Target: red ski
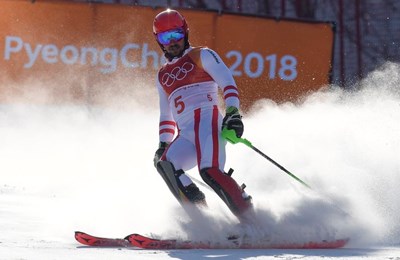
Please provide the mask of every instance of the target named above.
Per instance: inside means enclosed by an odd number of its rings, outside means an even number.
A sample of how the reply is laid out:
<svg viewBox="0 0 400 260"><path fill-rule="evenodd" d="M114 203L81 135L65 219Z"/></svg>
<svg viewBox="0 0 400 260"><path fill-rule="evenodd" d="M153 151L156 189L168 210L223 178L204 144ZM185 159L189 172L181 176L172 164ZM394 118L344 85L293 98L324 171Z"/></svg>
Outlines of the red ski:
<svg viewBox="0 0 400 260"><path fill-rule="evenodd" d="M157 250L168 249L172 250L177 249L331 249L340 248L346 245L349 239L341 239L329 241L312 242L302 243L279 243L275 244L271 243L239 244L236 239L228 240L224 243L219 243L208 241L202 241L198 242L194 241L188 241L177 239L156 239L137 234L133 234L129 235L123 239L119 238L108 238L92 236L86 233L77 231L75 234L75 239L80 243L88 246L101 247L134 247L144 249L155 249Z"/></svg>
<svg viewBox="0 0 400 260"><path fill-rule="evenodd" d="M340 248L346 245L349 239L341 239L329 241L312 242L302 243L276 243L278 244L270 243L240 244L235 240L227 240L226 243L219 243L204 241L197 242L193 241L187 241L176 239L156 239L137 234L131 234L125 238L134 246L145 249L329 249Z"/></svg>
<svg viewBox="0 0 400 260"><path fill-rule="evenodd" d="M101 247L132 247L128 240L119 238L109 238L99 237L93 236L83 232L77 231L75 233L75 239L80 243L88 246Z"/></svg>

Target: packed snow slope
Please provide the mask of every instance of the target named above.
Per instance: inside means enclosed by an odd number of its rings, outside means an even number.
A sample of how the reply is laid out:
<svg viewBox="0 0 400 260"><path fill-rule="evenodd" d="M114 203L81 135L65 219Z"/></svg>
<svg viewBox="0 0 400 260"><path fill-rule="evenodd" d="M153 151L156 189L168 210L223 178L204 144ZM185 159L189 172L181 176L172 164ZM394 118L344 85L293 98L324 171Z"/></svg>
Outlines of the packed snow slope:
<svg viewBox="0 0 400 260"><path fill-rule="evenodd" d="M275 241L302 241L350 237L348 249L328 251L282 250L262 251L228 250L224 251L160 252L106 249L82 249L74 240L73 235L76 229L100 236L122 237L130 233L140 233L192 239L219 239L231 232L242 232L236 220L217 196L205 186L198 185L206 194L210 210L204 210L204 217L193 222L179 206L154 168L152 159L158 144L158 122L157 97L150 98L146 106L142 100L128 100L130 109L123 109L119 106L109 107L52 105L0 104L0 259L178 259L200 259L219 256L228 259L258 259L302 257L308 259L323 257L343 258L358 257L385 258L399 256L400 232L400 92L399 65L389 63L354 86L351 91L345 91L336 86L330 86L316 93L311 94L298 103L277 104L269 100L263 100L254 105L253 109L244 115L245 137L255 146L289 170L313 188L309 190L243 144L227 145L227 169L234 168L233 178L247 185L246 191L253 197L259 229L247 230ZM194 169L188 173L199 181L198 172ZM385 251L381 247L394 247Z"/></svg>

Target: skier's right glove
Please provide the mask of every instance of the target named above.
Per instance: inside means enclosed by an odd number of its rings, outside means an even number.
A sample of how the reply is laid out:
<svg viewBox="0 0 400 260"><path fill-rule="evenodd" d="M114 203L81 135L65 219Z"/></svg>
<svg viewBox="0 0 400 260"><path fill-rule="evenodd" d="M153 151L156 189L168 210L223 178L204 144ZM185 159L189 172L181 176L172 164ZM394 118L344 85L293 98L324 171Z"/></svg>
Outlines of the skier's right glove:
<svg viewBox="0 0 400 260"><path fill-rule="evenodd" d="M160 142L159 144L159 148L156 150L153 161L154 163L154 165L157 169L157 163L161 158L162 156L169 144L168 142Z"/></svg>
<svg viewBox="0 0 400 260"><path fill-rule="evenodd" d="M242 120L241 121L242 116L239 113L238 108L231 106L226 109L226 114L223 120L222 125L222 131L225 127L229 130L233 129L235 132L237 137L240 138L242 135L244 130L244 126Z"/></svg>

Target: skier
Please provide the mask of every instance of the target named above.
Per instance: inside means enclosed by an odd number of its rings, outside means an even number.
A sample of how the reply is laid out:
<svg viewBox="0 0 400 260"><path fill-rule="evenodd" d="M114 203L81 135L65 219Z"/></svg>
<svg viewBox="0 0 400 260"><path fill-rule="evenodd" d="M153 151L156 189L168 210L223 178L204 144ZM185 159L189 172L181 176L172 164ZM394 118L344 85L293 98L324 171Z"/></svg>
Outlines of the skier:
<svg viewBox="0 0 400 260"><path fill-rule="evenodd" d="M184 172L197 166L202 178L219 196L227 205L232 212L241 221L245 219L244 213L252 208L251 198L243 190L231 176L232 170L227 173L224 172L226 153L225 149L226 141L221 135L222 128L233 129L238 137L242 136L244 128L239 111L240 103L236 84L230 71L216 52L206 47L192 47L188 40L189 28L184 17L176 10L167 9L156 16L153 23L153 33L167 60L158 73L156 84L159 95L160 116L159 127L159 146L154 157L154 165L167 184L170 190L181 204L190 203L197 205L205 205L205 195ZM226 110L224 118L218 108L218 88L222 89ZM174 140L176 127L179 132Z"/></svg>

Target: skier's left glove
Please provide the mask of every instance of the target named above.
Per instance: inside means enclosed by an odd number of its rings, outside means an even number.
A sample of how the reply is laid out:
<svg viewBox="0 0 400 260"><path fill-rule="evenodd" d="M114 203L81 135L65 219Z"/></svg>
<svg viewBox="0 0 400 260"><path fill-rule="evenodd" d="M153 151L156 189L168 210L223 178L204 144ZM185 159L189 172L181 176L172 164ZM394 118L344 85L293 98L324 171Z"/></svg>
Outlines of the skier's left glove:
<svg viewBox="0 0 400 260"><path fill-rule="evenodd" d="M222 129L226 128L225 127L229 130L233 129L235 132L237 137L240 138L242 135L244 130L244 126L242 120L241 121L242 116L239 113L238 108L237 108L233 106L229 106L226 110L226 114L223 120L222 125Z"/></svg>
<svg viewBox="0 0 400 260"><path fill-rule="evenodd" d="M162 156L169 144L168 142L160 142L159 144L159 148L156 150L153 161L154 163L154 165L157 169L157 163L161 158Z"/></svg>

